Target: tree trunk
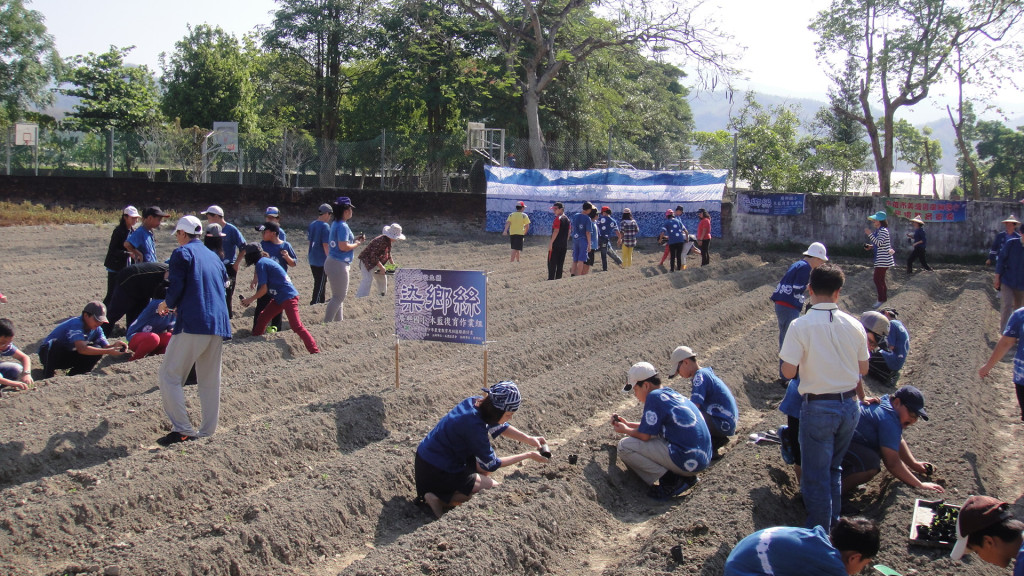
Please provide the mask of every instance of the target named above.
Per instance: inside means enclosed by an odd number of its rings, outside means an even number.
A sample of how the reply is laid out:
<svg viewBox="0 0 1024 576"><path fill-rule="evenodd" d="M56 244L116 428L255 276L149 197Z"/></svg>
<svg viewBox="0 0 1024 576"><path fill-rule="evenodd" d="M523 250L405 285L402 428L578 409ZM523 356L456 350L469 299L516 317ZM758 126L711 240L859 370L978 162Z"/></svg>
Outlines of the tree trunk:
<svg viewBox="0 0 1024 576"><path fill-rule="evenodd" d="M536 70L528 70L526 74L527 78L527 84L523 90L523 98L528 130L529 144L529 149L531 160L531 167L535 169L547 169L549 165L544 139L539 118L539 107L540 93L538 89Z"/></svg>

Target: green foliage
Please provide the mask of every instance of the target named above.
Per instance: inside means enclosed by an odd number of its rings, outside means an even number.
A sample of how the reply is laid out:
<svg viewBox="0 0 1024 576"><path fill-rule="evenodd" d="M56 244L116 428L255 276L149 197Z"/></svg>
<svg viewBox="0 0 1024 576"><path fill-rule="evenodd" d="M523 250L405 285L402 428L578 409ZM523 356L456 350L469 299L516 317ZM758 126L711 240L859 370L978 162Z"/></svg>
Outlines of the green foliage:
<svg viewBox="0 0 1024 576"><path fill-rule="evenodd" d="M976 146L979 158L986 164L989 187L997 194L1012 198L1017 197L1018 180L1024 172L1024 127L1018 127L1016 132L996 121L982 121L977 124L979 140Z"/></svg>
<svg viewBox="0 0 1024 576"><path fill-rule="evenodd" d="M734 140L732 135L726 129L713 132L693 132L694 144L700 152L700 164L706 168L727 169L732 169L733 144Z"/></svg>
<svg viewBox="0 0 1024 576"><path fill-rule="evenodd" d="M800 123L796 110L788 106L764 107L757 102L753 92L747 92L745 104L738 116L731 121L730 128L738 134L737 161L737 175L748 181L751 191L770 190L780 192L815 192L822 188L828 188L827 176L818 171L818 160L813 151L813 141L808 138L798 138Z"/></svg>
<svg viewBox="0 0 1024 576"><path fill-rule="evenodd" d="M61 71L61 62L51 35L47 33L43 17L38 11L26 9L23 0L0 0L0 55L0 126L5 126L22 118L29 106L45 106L51 104L53 97L47 86Z"/></svg>
<svg viewBox="0 0 1024 576"><path fill-rule="evenodd" d="M126 66L123 59L134 47L119 48L112 46L109 51L98 55L93 53L68 59L66 72L61 79L63 83L72 87L59 89L63 94L80 98L80 102L68 116L68 127L91 132L103 131L112 128L123 131L135 130L151 124L159 119L157 89L152 75L146 66Z"/></svg>
<svg viewBox="0 0 1024 576"><path fill-rule="evenodd" d="M211 128L215 121L238 121L240 132L252 132L256 127L255 88L251 80L253 64L237 39L220 28L203 24L189 30L188 34L175 44L175 49L168 59L165 53L161 55L165 92L161 104L166 117L180 119L181 125Z"/></svg>

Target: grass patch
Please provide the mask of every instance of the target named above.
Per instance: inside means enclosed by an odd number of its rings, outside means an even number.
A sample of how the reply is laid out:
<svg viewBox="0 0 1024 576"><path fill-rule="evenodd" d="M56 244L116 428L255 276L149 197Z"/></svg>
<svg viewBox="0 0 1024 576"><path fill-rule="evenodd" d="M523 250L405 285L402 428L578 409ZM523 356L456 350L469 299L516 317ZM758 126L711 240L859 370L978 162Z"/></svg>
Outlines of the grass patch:
<svg viewBox="0 0 1024 576"><path fill-rule="evenodd" d="M120 219L120 210L100 210L58 206L51 207L26 201L19 204L6 201L0 201L0 227L23 226L31 225L92 224L115 223Z"/></svg>

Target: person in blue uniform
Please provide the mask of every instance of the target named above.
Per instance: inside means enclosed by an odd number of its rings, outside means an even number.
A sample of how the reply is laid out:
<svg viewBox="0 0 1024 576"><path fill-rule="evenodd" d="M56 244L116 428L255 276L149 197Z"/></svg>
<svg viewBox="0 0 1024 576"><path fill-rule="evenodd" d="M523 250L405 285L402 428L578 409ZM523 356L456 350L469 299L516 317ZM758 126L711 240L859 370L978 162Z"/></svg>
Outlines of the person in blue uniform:
<svg viewBox="0 0 1024 576"><path fill-rule="evenodd" d="M297 256L290 243L283 241L279 235L280 229L279 225L273 222L267 222L254 229L261 234L262 239L259 245L262 251L278 263L287 273L288 267L295 267ZM273 299L272 294L266 293L257 300L253 322L253 333L255 333L259 317L261 313ZM280 312L273 317L271 324L277 332L283 328L283 318ZM250 288L257 288L258 284L255 272Z"/></svg>
<svg viewBox="0 0 1024 576"><path fill-rule="evenodd" d="M617 265L622 266L622 261L612 245L613 240L621 244L622 236L616 221L612 216L612 212L610 206L602 206L598 224L599 231L598 235L599 241L599 249L601 253L602 270L607 272L607 260L609 256Z"/></svg>
<svg viewBox="0 0 1024 576"><path fill-rule="evenodd" d="M156 206L151 206L142 211L142 225L129 234L124 243L125 250L130 253L132 261L136 263L151 262L157 262L154 237L154 231L160 226L162 219L168 215Z"/></svg>
<svg viewBox="0 0 1024 576"><path fill-rule="evenodd" d="M538 449L546 449L546 439L540 436L529 436L508 423L521 406L521 395L516 384L510 381L503 381L483 390L485 395L466 398L445 415L418 445L415 458L415 478L418 500L426 503L438 519L447 510L470 499L476 493L500 484L489 475L496 470L529 459L543 463L547 458L539 451L530 451L501 458L496 455L489 439L501 436Z"/></svg>
<svg viewBox="0 0 1024 576"><path fill-rule="evenodd" d="M85 306L80 316L70 318L60 323L43 341L38 352L43 368L42 380L53 377L57 370L68 370L68 376L90 373L102 355L120 356L127 352L127 345L123 342L108 343L101 327L107 320L105 306L100 302L92 301Z"/></svg>
<svg viewBox="0 0 1024 576"><path fill-rule="evenodd" d="M265 211L265 223L273 223L279 226L277 235L281 241L286 241L287 237L286 233L281 225L281 214L279 208L272 206L268 206Z"/></svg>
<svg viewBox="0 0 1024 576"><path fill-rule="evenodd" d="M291 329L299 335L309 353L315 354L320 352L315 340L302 323L298 309L298 293L284 268L276 261L272 259L255 244L250 244L245 247L245 261L248 266L254 266L258 290L252 297L241 299L241 305L246 306L265 295L269 295L271 300L256 319L252 336L263 335L272 318L280 315L282 311L288 315Z"/></svg>
<svg viewBox="0 0 1024 576"><path fill-rule="evenodd" d="M828 260L826 248L824 244L816 242L811 244L803 254L803 258L790 266L782 278L777 284L770 298L773 302L779 330L779 349L781 350L788 329L793 320L799 317L807 299L806 289L809 282L811 271ZM782 385L788 384L788 379L780 378L777 382Z"/></svg>
<svg viewBox="0 0 1024 576"><path fill-rule="evenodd" d="M327 257L327 251L324 247L329 245L330 224L329 224L333 211L333 207L326 203L319 206L319 216L309 224L307 231L307 238L308 246L307 259L314 281L310 305L320 304L326 302L325 291L327 280L324 269Z"/></svg>
<svg viewBox="0 0 1024 576"><path fill-rule="evenodd" d="M869 346L872 350L869 360L869 371L867 376L884 385L895 386L900 378L900 373L907 359L910 349L910 340L908 331L902 322L897 319L898 313L895 308L885 308L878 311L888 320L888 333L882 338L873 338L869 333Z"/></svg>
<svg viewBox="0 0 1024 576"><path fill-rule="evenodd" d="M628 372L624 392L632 392L637 401L643 405L641 420L637 422L626 421L617 414L612 415L611 424L615 432L626 436L618 442L618 455L629 469L634 471L649 487L648 496L658 500L666 500L679 495L693 487L698 481L697 473L709 466L713 452L711 434L698 408L689 400L673 389L662 387L661 380L654 366L646 362L640 362L633 365Z"/></svg>
<svg viewBox="0 0 1024 576"><path fill-rule="evenodd" d="M168 287L165 301L158 306L158 314L176 313L174 333L168 345L159 373L159 385L164 411L171 423L171 432L157 440L158 445L165 446L213 435L218 425L223 341L231 338L231 326L225 299L225 285L229 277L222 260L202 243L203 226L195 216L185 216L178 221L174 234L179 247L172 252L169 261ZM194 364L202 416L198 431L192 424L187 411L183 386Z"/></svg>
<svg viewBox="0 0 1024 576"><path fill-rule="evenodd" d="M714 372L710 367L699 367L695 352L687 346L679 346L673 350L669 361L674 368L672 377L679 376L692 379L692 386L690 400L700 411L712 436L713 449L717 449L728 443L730 437L735 435L738 422L738 409L736 401L730 389Z"/></svg>
<svg viewBox="0 0 1024 576"><path fill-rule="evenodd" d="M572 276L584 275L592 240L592 225L590 214L595 208L590 202L584 202L580 213L574 214L571 220L572 254L573 259L570 272Z"/></svg>
<svg viewBox="0 0 1024 576"><path fill-rule="evenodd" d="M346 297L350 279L350 268L354 255L354 250L365 241L365 235L361 233L358 237L354 235L347 223L353 215L354 205L349 197L338 197L332 207L332 222L330 230L328 246L328 255L325 265L325 271L332 290L332 296L325 308L324 323L334 322L343 320L344 302Z"/></svg>
<svg viewBox="0 0 1024 576"><path fill-rule="evenodd" d="M985 264L992 265L996 263L1000 251L1008 238L1019 235L1017 228L1021 223L1012 215L1001 222L1004 226L1004 231L997 233L990 248L989 254Z"/></svg>
<svg viewBox="0 0 1024 576"><path fill-rule="evenodd" d="M222 259L231 281L226 288L226 301L229 317L233 311L233 297L236 284L237 273L241 259L240 252L246 244L246 240L239 229L234 225L226 221L223 209L217 205L212 205L200 214L206 215L209 224L216 224L220 226L223 237L222 245L224 254Z"/></svg>
<svg viewBox="0 0 1024 576"><path fill-rule="evenodd" d="M923 270L932 271L926 260L927 237L923 227L925 222L918 216L911 220L914 227L913 232L906 235L911 243L912 251L907 261L907 274L913 274L913 262L918 259Z"/></svg>
<svg viewBox="0 0 1024 576"><path fill-rule="evenodd" d="M1005 328L992 353L987 361L978 371L979 377L986 378L992 369L1005 355L1012 348L1016 348L1014 357L1012 378L1014 384L1022 421L1024 421L1024 337L1024 307L1015 311L1008 320Z"/></svg>
<svg viewBox="0 0 1024 576"><path fill-rule="evenodd" d="M666 210L664 221L660 231L660 237L667 242L669 250L670 264L670 271L682 270L682 256L683 248L687 240L682 223L674 214L673 210Z"/></svg>
<svg viewBox="0 0 1024 576"><path fill-rule="evenodd" d="M957 540L950 555L952 560L960 560L967 551L974 552L981 559L988 563L1005 568L1015 559L1013 576L1024 576L1024 523L1014 517L1009 504L989 496L974 495L969 497L961 507L958 515L956 528Z"/></svg>
<svg viewBox="0 0 1024 576"><path fill-rule="evenodd" d="M812 574L818 576L848 576L860 573L878 554L880 547L880 531L877 525L868 519L858 517L852 518L842 517L829 533L823 527L805 528L779 526L757 531L741 540L730 553L725 563L723 576L803 576Z"/></svg>

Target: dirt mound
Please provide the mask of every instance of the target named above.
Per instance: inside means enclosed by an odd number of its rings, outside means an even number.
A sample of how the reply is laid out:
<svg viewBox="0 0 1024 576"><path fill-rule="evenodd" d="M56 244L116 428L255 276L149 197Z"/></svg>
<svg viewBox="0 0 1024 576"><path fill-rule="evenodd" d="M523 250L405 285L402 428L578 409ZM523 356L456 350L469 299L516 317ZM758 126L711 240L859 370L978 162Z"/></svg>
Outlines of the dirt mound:
<svg viewBox="0 0 1024 576"><path fill-rule="evenodd" d="M530 237L521 264L509 264L506 238L470 232L453 240L432 222L410 223L394 253L404 267L488 270L488 380L516 379L525 399L513 422L527 433L545 435L556 454L549 464L526 463L499 471L503 486L473 499L438 521L413 503L412 460L417 443L445 412L484 383L482 347L419 342L401 344L402 387L395 389L392 300L348 298L343 323L322 325L323 306L306 306L312 279L304 263L292 275L300 291L301 315L324 352L310 357L292 331L250 339L251 310L233 320L238 337L224 348L221 427L214 437L164 450L154 444L167 430L157 388L158 357L130 363L105 358L93 375L53 379L26 393L5 394L0 403L0 574L99 573L116 566L122 574L626 574L718 574L736 540L771 524L802 524L804 513L795 479L775 448L748 444L746 434L779 426L784 418L775 408L784 391L774 384L778 327L767 297L795 255L714 254L712 266L671 273L656 266L658 247L641 245L634 267L548 283L541 240ZM926 392L931 421L914 426L906 435L917 457L934 462L954 504L979 491L1017 500L1021 435L1007 362L983 383L974 375L998 337L998 313L988 274L981 268L947 269L908 277L897 268L891 274L891 299L911 333L912 351L903 379ZM689 496L666 505L648 500L641 482L616 461L615 441L607 419L615 411L635 418L640 408L619 390L629 364L648 359L664 370L671 349L687 344L734 389L741 412L740 433ZM16 344L32 353L52 326L101 296L106 283L102 260L110 229L93 226L5 228L0 288L11 300L0 311L17 325ZM883 526L883 549L877 561L899 570L954 575L964 570L939 551L907 546L906 536L916 492L883 474L853 501ZM858 314L875 300L868 261L840 261L849 277L840 306ZM972 573L999 574L1001 570L971 559ZM161 257L171 250L172 238L157 234ZM499 455L520 449L512 442L497 440ZM674 562L668 550L682 544L683 563ZM194 388L186 393L196 409Z"/></svg>

